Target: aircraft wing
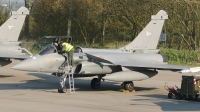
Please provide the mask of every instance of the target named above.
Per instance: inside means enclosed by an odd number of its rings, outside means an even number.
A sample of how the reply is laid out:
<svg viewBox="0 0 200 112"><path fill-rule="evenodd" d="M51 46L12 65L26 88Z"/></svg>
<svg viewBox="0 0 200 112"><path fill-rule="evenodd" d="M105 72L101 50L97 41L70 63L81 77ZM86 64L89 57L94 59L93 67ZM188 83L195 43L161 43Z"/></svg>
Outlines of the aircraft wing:
<svg viewBox="0 0 200 112"><path fill-rule="evenodd" d="M107 60L102 57L99 57L88 53L84 53L86 54L88 58L96 60L101 62L106 63L112 64L113 63Z"/></svg>
<svg viewBox="0 0 200 112"><path fill-rule="evenodd" d="M189 67L187 67L172 65L163 63L159 64L161 63L152 63L138 62L133 63L129 62L120 62L118 63L122 66L129 67L137 67L144 68L155 69L159 69L174 70L178 70L189 69Z"/></svg>
<svg viewBox="0 0 200 112"><path fill-rule="evenodd" d="M143 62L133 61L135 62L130 61L126 60L128 61L112 60L112 61L109 59L104 58L106 57L99 57L94 54L90 53L84 53L90 58L104 63L101 64L104 65L118 65L126 67L133 67L140 68L153 69L157 69L172 70L178 71L181 70L189 69L189 67L178 66L174 65L170 65L166 63L155 63ZM105 64L106 63L108 64Z"/></svg>
<svg viewBox="0 0 200 112"><path fill-rule="evenodd" d="M8 54L4 53L1 53L0 56L0 58L6 58L19 59L26 59L30 57L31 56L28 56L24 54L19 54L15 53L17 54L13 53L6 53Z"/></svg>

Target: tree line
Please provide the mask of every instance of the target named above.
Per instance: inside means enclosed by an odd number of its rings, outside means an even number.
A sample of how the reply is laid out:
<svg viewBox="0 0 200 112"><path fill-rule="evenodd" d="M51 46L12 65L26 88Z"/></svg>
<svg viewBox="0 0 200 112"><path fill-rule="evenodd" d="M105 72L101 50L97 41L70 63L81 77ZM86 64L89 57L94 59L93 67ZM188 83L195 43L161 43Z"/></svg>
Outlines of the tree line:
<svg viewBox="0 0 200 112"><path fill-rule="evenodd" d="M165 21L162 33L163 32L167 34L167 38L166 45L159 45L167 48L171 48L179 50L199 50L200 44L200 9L199 11L200 1L198 0L35 0L29 16L25 26L20 36L20 39L31 40L36 40L41 37L49 35L62 36L67 35L67 26L69 14L69 10L71 10L71 35L73 38L73 44L87 46L87 47L96 45L101 46L105 46L108 44L113 44L118 46L122 43L127 43L132 41L140 32L147 24L151 20L151 15L155 15L159 10L164 10L169 14L169 19ZM3 23L7 18L7 13L0 8L0 23Z"/></svg>

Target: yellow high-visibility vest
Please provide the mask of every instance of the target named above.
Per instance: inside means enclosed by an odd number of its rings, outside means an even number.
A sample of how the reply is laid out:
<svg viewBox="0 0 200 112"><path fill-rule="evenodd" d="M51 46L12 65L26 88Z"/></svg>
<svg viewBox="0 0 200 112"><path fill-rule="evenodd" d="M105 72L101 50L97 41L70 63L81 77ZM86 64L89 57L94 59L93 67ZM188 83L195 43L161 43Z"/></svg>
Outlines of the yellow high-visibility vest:
<svg viewBox="0 0 200 112"><path fill-rule="evenodd" d="M73 46L69 44L64 42L62 45L63 46L64 46L67 48L65 49L67 53L68 52L73 48Z"/></svg>

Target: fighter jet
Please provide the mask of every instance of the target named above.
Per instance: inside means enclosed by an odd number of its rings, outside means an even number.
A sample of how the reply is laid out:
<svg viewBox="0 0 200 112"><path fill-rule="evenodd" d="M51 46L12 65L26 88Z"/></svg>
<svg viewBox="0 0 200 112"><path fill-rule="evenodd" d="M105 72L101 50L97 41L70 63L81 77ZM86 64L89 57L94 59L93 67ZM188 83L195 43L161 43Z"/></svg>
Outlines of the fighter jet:
<svg viewBox="0 0 200 112"><path fill-rule="evenodd" d="M177 66L167 64L166 57L159 53L159 49L157 49L158 42L164 22L168 17L167 13L161 9L156 15L151 15L151 20L148 24L131 43L121 48L117 49L95 49L76 47L74 55L74 64L73 68L74 72L74 77L82 77L97 76L98 78L92 79L91 84L91 88L96 89L100 88L101 80L107 80L121 82L125 90L131 91L134 89L134 85L132 81L138 81L150 78L158 74L158 70L171 70L175 71L186 70L191 70L187 67ZM32 57L23 61L12 67L12 69L37 72L46 72L51 73L55 75L61 76L61 82L60 80L61 87L61 91L59 87L58 92L65 92L65 78L64 74L68 74L68 68L66 67L63 73L59 68L64 61L65 60L63 56L57 53L56 47L52 43L45 48L39 52L39 53Z"/></svg>
<svg viewBox="0 0 200 112"><path fill-rule="evenodd" d="M22 7L16 11L12 11L12 15L0 28L0 66L4 66L12 62L10 59L25 59L30 57L26 55L25 55L24 51L29 51L19 46L20 44L19 40L18 42L19 35L21 31L23 24L25 20L26 16L27 15L29 14L29 10L27 8L23 7Z"/></svg>

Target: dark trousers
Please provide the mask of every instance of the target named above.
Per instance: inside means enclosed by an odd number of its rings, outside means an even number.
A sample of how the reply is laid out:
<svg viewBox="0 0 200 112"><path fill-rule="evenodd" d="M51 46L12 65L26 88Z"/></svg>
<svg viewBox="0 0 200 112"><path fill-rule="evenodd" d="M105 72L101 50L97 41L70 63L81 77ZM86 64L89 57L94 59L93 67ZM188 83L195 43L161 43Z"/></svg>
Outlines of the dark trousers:
<svg viewBox="0 0 200 112"><path fill-rule="evenodd" d="M69 60L69 65L73 66L73 58L74 48L73 48L68 52Z"/></svg>

